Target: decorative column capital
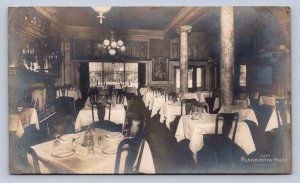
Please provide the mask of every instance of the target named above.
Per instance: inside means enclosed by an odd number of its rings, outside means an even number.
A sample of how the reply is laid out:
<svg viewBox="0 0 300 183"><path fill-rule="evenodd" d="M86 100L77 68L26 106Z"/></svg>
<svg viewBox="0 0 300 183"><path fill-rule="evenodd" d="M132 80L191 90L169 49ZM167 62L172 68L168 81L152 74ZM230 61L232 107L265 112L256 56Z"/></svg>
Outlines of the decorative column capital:
<svg viewBox="0 0 300 183"><path fill-rule="evenodd" d="M177 30L177 32L178 34L184 32L191 32L192 26L188 25L182 25L184 26L180 26Z"/></svg>

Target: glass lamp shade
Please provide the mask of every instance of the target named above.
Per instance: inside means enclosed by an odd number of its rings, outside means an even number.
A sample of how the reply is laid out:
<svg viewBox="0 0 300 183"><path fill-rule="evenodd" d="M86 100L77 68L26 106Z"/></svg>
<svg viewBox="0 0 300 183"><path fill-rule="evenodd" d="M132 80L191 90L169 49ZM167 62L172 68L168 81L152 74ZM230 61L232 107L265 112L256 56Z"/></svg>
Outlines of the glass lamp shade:
<svg viewBox="0 0 300 183"><path fill-rule="evenodd" d="M123 41L122 40L118 40L117 44L119 48L120 47L123 46Z"/></svg>
<svg viewBox="0 0 300 183"><path fill-rule="evenodd" d="M100 13L104 13L108 12L111 8L112 7L98 6L92 6L92 9L97 12Z"/></svg>
<svg viewBox="0 0 300 183"><path fill-rule="evenodd" d="M111 47L114 48L116 48L117 47L117 43L114 41L111 42Z"/></svg>
<svg viewBox="0 0 300 183"><path fill-rule="evenodd" d="M101 44L97 44L97 48L99 49L103 46Z"/></svg>
<svg viewBox="0 0 300 183"><path fill-rule="evenodd" d="M107 47L110 45L110 41L107 39L106 38L103 42L103 44L106 48Z"/></svg>
<svg viewBox="0 0 300 183"><path fill-rule="evenodd" d="M116 54L116 50L114 49L110 49L109 52L110 55L113 56Z"/></svg>
<svg viewBox="0 0 300 183"><path fill-rule="evenodd" d="M126 51L126 47L125 46L121 46L120 49L120 50L122 53Z"/></svg>

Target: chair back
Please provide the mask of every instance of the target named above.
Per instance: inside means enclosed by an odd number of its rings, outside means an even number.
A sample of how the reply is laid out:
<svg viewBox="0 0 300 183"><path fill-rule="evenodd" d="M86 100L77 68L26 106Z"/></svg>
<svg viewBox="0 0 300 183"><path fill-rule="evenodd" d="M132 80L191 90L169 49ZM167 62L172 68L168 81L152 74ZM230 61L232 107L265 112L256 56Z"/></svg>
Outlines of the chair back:
<svg viewBox="0 0 300 183"><path fill-rule="evenodd" d="M181 102L181 115L183 115L183 106L185 105L186 114L188 114L186 115L190 114L194 106L194 105L198 103L196 100L197 99L182 99Z"/></svg>
<svg viewBox="0 0 300 183"><path fill-rule="evenodd" d="M218 88L216 88L212 90L212 96L215 100L215 98L219 98L220 96L220 89Z"/></svg>
<svg viewBox="0 0 300 183"><path fill-rule="evenodd" d="M135 173L133 174L139 173L140 165L144 147L145 141L143 138L129 138L122 141L121 141L118 147L116 158L115 167L115 174L119 174L120 173L120 169L122 154L122 152L127 151L127 156L126 154L125 160L124 173L128 174L133 173Z"/></svg>
<svg viewBox="0 0 300 183"><path fill-rule="evenodd" d="M209 107L207 103L206 102L202 102L200 103L198 102L194 104L192 108L192 112L196 112L201 113L206 112L204 113L209 113Z"/></svg>
<svg viewBox="0 0 300 183"><path fill-rule="evenodd" d="M276 114L278 123L278 127L280 127L284 125L287 125L287 115L286 110L287 112L286 104L286 100L284 99L277 99L275 100Z"/></svg>
<svg viewBox="0 0 300 183"><path fill-rule="evenodd" d="M232 127L232 126L234 122L234 127L232 139L230 139L234 142L235 141L235 137L237 129L238 121L239 117L239 113L237 112L235 113L218 113L216 118L215 133L216 138L218 135L218 130L219 122L222 121L223 121L222 131L222 135L227 136L230 134Z"/></svg>

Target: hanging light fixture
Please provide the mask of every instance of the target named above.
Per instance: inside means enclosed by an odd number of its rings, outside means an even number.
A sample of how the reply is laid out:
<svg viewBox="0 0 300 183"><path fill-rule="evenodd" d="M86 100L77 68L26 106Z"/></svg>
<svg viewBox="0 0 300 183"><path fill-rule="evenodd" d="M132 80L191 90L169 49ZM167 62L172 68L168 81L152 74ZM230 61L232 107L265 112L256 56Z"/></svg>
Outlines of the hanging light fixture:
<svg viewBox="0 0 300 183"><path fill-rule="evenodd" d="M115 56L117 52L121 52L122 54L126 51L126 47L124 46L124 42L121 40L116 41L114 38L113 33L115 32L111 31L111 37L109 41L109 39L105 39L102 44L98 44L97 47L99 48L104 47L102 48L106 48L108 49L108 53L112 56Z"/></svg>
<svg viewBox="0 0 300 183"><path fill-rule="evenodd" d="M101 24L103 23L103 19L107 18L104 16L103 15L103 14L108 12L111 8L111 7L96 6L94 6L91 8L99 14L97 17L98 19L99 17L99 23Z"/></svg>

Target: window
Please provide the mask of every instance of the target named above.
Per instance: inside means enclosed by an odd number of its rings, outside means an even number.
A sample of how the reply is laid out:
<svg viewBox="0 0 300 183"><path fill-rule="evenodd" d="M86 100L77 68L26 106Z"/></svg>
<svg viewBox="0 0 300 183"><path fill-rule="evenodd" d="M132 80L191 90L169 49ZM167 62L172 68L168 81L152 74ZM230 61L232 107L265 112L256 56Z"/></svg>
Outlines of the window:
<svg viewBox="0 0 300 183"><path fill-rule="evenodd" d="M138 64L136 63L126 63L124 68L124 63L113 63L115 64L104 62L106 63L90 62L89 65L89 69L90 85L91 87L104 85L104 83L109 85L113 85L121 83L127 85L138 87ZM124 78L124 71L125 69L125 81Z"/></svg>
<svg viewBox="0 0 300 183"><path fill-rule="evenodd" d="M180 89L180 70L181 69L177 68L175 70L175 81L176 89ZM189 69L188 70L188 88L193 88L193 68Z"/></svg>
<svg viewBox="0 0 300 183"><path fill-rule="evenodd" d="M202 68L198 67L196 69L196 85L197 89L198 87L202 87Z"/></svg>
<svg viewBox="0 0 300 183"><path fill-rule="evenodd" d="M247 76L246 69L247 71L246 66L247 65L240 65L240 76L239 80L240 86L244 87L245 85L246 87L246 74Z"/></svg>

